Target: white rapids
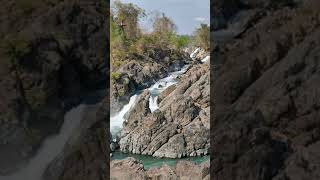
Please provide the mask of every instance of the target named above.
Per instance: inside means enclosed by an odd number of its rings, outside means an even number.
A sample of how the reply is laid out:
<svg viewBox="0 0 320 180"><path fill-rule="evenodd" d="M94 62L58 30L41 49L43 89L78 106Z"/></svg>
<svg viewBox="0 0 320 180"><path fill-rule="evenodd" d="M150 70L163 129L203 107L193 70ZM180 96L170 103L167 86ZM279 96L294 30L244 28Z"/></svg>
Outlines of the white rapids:
<svg viewBox="0 0 320 180"><path fill-rule="evenodd" d="M64 122L60 130L59 134L53 136L46 139L34 157L30 159L26 166L14 173L7 176L0 176L0 180L43 180L42 176L50 162L54 160L62 151L67 142L70 137L74 132L74 130L78 128L80 124L86 105L81 104L67 112L64 118Z"/></svg>
<svg viewBox="0 0 320 180"><path fill-rule="evenodd" d="M199 52L201 49L200 48L196 48L190 55L190 59L191 57L192 59L196 57L196 56Z"/></svg>
<svg viewBox="0 0 320 180"><path fill-rule="evenodd" d="M176 78L187 70L188 66L189 65L185 65L181 70L170 73L168 77L161 79L158 81L148 89L151 95L149 99L149 107L151 111L152 112L153 112L159 108L158 105L157 100L159 95L167 88L172 85L177 83L177 82Z"/></svg>

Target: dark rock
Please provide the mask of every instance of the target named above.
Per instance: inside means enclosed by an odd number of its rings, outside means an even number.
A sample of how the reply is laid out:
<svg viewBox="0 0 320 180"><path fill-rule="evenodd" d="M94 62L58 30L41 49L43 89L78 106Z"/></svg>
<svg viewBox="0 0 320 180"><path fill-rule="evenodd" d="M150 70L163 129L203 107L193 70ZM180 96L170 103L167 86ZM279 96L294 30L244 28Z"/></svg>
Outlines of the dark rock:
<svg viewBox="0 0 320 180"><path fill-rule="evenodd" d="M13 170L17 164L28 159L38 148L43 140L48 136L57 133L63 121L64 113L72 107L80 103L85 94L101 88L105 88L107 79L106 60L106 31L107 23L104 8L99 1L94 2L76 1L71 1L58 2L51 5L45 4L33 9L32 13L28 15L11 10L16 9L15 3L6 2L1 9L1 14L6 16L1 29L1 36L4 41L11 41L26 42L29 46L28 50L17 59L18 68L13 67L11 56L1 49L1 71L0 90L2 99L0 105L1 112L0 119L1 128L0 135L0 141L7 140L5 148L1 148L0 162L7 162L8 157L12 163L0 163L1 169ZM10 165L14 167L5 167Z"/></svg>
<svg viewBox="0 0 320 180"><path fill-rule="evenodd" d="M259 10L259 19L252 19L247 21L248 26L239 34L235 37L231 37L226 41L219 41L213 51L216 60L212 67L216 70L211 81L214 100L213 109L213 117L210 122L211 128L212 161L212 167L211 178L216 179L241 179L252 180L261 179L268 180L275 179L279 180L296 179L317 179L319 174L318 168L315 164L318 159L315 152L318 148L319 134L319 127L317 121L319 115L317 98L319 75L318 71L319 65L318 60L320 49L318 48L320 36L319 1L313 0L308 0L303 2L283 1L238 1L247 7L241 11ZM227 13L237 5L224 9L220 6L221 12L226 11L221 16L226 17ZM239 16L239 22L247 18ZM236 17L233 13L229 18Z"/></svg>

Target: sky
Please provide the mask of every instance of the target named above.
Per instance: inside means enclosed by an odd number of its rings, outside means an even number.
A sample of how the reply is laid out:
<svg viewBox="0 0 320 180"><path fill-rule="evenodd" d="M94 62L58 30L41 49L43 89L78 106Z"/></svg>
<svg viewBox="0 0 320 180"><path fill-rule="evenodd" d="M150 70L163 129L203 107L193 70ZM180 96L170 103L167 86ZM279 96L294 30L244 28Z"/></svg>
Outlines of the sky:
<svg viewBox="0 0 320 180"><path fill-rule="evenodd" d="M121 2L128 3L132 3L140 7L145 10L147 14L151 12L156 11L162 12L172 19L177 26L177 30L178 34L192 34L198 26L202 23L210 24L210 0L121 0ZM150 29L150 21L146 19L142 19L141 24L142 28L146 30ZM111 5L114 0L111 0Z"/></svg>

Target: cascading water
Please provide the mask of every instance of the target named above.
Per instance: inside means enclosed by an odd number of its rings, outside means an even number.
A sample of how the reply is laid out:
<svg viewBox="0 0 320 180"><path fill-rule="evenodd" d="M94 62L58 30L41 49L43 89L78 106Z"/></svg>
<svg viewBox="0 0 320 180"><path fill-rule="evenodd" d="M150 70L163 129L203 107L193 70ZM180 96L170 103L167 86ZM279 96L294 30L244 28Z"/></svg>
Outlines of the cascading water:
<svg viewBox="0 0 320 180"><path fill-rule="evenodd" d="M157 100L159 95L167 88L172 85L177 83L177 82L176 78L180 75L184 73L187 69L189 65L185 65L181 70L170 73L168 77L162 79L157 82L152 86L148 89L151 95L149 99L149 107L151 111L152 112L153 112L159 108L158 105Z"/></svg>
<svg viewBox="0 0 320 180"><path fill-rule="evenodd" d="M190 56L192 59L195 58L198 53L199 53L200 49L201 48L196 48L198 49L194 49L196 50L190 54Z"/></svg>
<svg viewBox="0 0 320 180"><path fill-rule="evenodd" d="M120 112L119 112L114 116L110 118L110 129L111 133L114 138L119 135L120 132L122 128L122 125L125 120L124 115L125 117L125 115L135 103L136 99L138 95L136 94L132 96L131 96L128 104L127 104L122 108ZM115 142L115 139L114 140Z"/></svg>
<svg viewBox="0 0 320 180"><path fill-rule="evenodd" d="M34 157L30 160L26 166L15 173L11 175L5 176L0 176L0 180L42 180L42 176L45 170L51 161L55 159L62 151L69 138L80 125L81 120L83 116L83 113L86 107L87 106L82 104L74 108L67 112L64 118L64 122L58 135L47 138L44 142L39 150Z"/></svg>
<svg viewBox="0 0 320 180"><path fill-rule="evenodd" d="M159 96L155 96L151 95L149 101L149 107L151 112L153 112L157 109L159 108L157 103L158 97Z"/></svg>

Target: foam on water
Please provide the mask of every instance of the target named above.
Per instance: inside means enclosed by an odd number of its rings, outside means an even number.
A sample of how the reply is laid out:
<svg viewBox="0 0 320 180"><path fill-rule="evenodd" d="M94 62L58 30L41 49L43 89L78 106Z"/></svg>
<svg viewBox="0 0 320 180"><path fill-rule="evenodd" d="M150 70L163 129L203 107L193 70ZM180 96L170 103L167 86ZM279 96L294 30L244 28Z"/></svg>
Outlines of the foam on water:
<svg viewBox="0 0 320 180"><path fill-rule="evenodd" d="M42 176L49 163L61 153L70 136L71 136L76 128L79 127L83 114L84 110L86 106L82 104L74 108L67 112L64 118L64 122L58 135L47 138L44 142L41 147L33 158L31 158L27 165L15 173L7 176L0 176L0 180L42 180Z"/></svg>

